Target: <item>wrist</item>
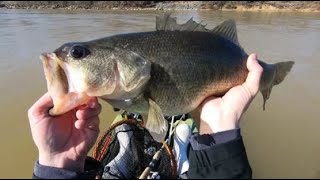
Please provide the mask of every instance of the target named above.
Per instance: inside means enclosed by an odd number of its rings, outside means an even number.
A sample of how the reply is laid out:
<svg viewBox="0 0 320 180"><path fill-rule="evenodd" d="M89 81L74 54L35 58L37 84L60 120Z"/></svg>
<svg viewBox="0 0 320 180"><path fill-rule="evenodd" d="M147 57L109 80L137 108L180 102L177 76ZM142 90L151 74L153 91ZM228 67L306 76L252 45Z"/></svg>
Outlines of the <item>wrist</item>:
<svg viewBox="0 0 320 180"><path fill-rule="evenodd" d="M52 155L48 155L40 154L39 157L39 164L43 165L44 166L48 166L52 167L65 169L71 171L77 172L79 173L84 172L85 157L77 158L70 158L63 154Z"/></svg>
<svg viewBox="0 0 320 180"><path fill-rule="evenodd" d="M239 127L238 121L231 121L219 120L217 121L213 119L210 120L212 121L207 120L209 121L201 120L200 123L199 134L213 134L225 131L236 129L240 128Z"/></svg>

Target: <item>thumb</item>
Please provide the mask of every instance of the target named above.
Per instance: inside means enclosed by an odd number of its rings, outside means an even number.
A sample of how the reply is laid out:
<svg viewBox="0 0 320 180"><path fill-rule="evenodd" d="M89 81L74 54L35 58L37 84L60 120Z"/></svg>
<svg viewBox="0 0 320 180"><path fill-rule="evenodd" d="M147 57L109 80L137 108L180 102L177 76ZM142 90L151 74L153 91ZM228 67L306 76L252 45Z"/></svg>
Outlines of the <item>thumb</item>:
<svg viewBox="0 0 320 180"><path fill-rule="evenodd" d="M255 96L259 90L260 81L263 71L263 69L258 62L256 54L251 54L248 58L247 63L247 67L249 71L247 78L244 84L243 85L247 87L252 96Z"/></svg>
<svg viewBox="0 0 320 180"><path fill-rule="evenodd" d="M32 105L28 112L29 117L36 117L46 115L48 115L48 111L53 107L53 101L51 97L47 91L39 100L38 100Z"/></svg>

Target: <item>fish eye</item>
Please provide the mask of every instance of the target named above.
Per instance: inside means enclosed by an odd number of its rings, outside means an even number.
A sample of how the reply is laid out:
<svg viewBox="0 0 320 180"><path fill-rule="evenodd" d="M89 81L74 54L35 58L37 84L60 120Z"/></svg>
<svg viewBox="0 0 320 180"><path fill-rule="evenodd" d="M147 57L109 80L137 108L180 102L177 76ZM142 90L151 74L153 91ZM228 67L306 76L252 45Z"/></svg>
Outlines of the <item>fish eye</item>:
<svg viewBox="0 0 320 180"><path fill-rule="evenodd" d="M70 50L70 54L73 58L78 59L84 58L85 57L90 54L90 51L85 47L80 45L77 45L73 46Z"/></svg>

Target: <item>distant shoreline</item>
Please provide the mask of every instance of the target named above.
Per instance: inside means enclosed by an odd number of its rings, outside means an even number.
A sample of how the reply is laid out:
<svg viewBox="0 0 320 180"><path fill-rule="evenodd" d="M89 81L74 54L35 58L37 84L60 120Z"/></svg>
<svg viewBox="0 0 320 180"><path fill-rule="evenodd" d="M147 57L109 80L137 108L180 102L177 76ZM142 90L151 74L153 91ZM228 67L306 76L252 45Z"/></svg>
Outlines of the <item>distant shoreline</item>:
<svg viewBox="0 0 320 180"><path fill-rule="evenodd" d="M11 9L61 9L74 10L81 9L104 10L172 10L211 10L234 11L251 11L274 12L320 12L320 1L0 1L0 8Z"/></svg>

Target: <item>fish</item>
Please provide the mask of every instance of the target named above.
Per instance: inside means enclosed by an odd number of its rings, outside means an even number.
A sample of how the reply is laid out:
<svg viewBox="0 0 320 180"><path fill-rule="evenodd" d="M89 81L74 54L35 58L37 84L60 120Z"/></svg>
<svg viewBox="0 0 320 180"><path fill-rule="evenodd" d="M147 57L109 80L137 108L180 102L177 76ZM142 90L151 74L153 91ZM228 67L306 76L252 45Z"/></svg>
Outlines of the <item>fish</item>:
<svg viewBox="0 0 320 180"><path fill-rule="evenodd" d="M212 29L207 29L205 25L197 22L190 18L186 23L177 24L177 18L168 13L156 16L156 23L155 30L117 34L88 41L67 42L52 52L45 52L40 55L43 65L48 91L52 97L54 106L49 112L53 116L60 115L67 112L76 107L86 103L92 97L96 97L109 103L113 108L144 115L145 127L151 132L160 134L167 130L168 124L164 117L186 114L196 109L204 99L210 96L223 96L230 88L244 83L248 74L246 63L248 55L240 44L238 38L235 20L231 19L226 20ZM263 110L265 110L266 102L269 98L273 87L281 83L293 67L295 61L286 61L275 63L271 63L258 59L263 71L260 83L260 89L263 99Z"/></svg>

